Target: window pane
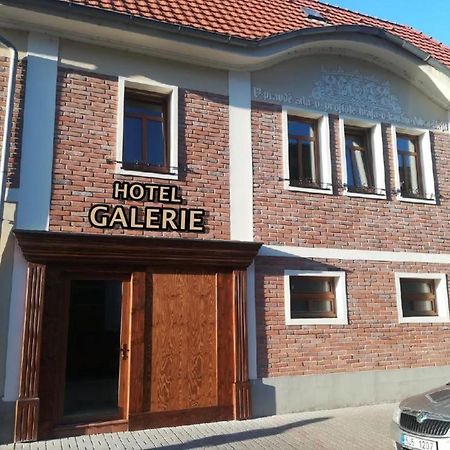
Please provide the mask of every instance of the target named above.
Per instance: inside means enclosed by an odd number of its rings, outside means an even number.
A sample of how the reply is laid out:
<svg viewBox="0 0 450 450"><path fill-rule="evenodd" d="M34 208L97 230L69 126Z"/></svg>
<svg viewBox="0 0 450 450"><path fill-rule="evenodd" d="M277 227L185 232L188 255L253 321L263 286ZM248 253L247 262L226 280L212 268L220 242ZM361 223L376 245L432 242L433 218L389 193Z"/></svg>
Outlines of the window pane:
<svg viewBox="0 0 450 450"><path fill-rule="evenodd" d="M426 313L433 312L433 302L431 301L413 301L412 303L411 301L412 310L416 312L421 312Z"/></svg>
<svg viewBox="0 0 450 450"><path fill-rule="evenodd" d="M415 137L397 135L397 143L398 157L399 173L401 192L404 197L412 197L423 196L422 187L419 175L420 175L419 159L418 150Z"/></svg>
<svg viewBox="0 0 450 450"><path fill-rule="evenodd" d="M364 137L359 135L347 135L346 133L346 146L352 148L363 147L365 146L364 141Z"/></svg>
<svg viewBox="0 0 450 450"><path fill-rule="evenodd" d="M402 307L404 317L437 315L435 300L435 280L411 279L400 279Z"/></svg>
<svg viewBox="0 0 450 450"><path fill-rule="evenodd" d="M298 180L300 179L299 166L299 159L298 144L296 139L289 139L289 173L290 179L292 184L298 184Z"/></svg>
<svg viewBox="0 0 450 450"><path fill-rule="evenodd" d="M156 117L162 118L162 107L160 104L140 101L131 99L126 99L126 103L125 108L126 113L131 113Z"/></svg>
<svg viewBox="0 0 450 450"><path fill-rule="evenodd" d="M314 135L314 129L312 125L312 124L295 120L289 120L288 123L288 133L289 135L298 136L308 136L313 137Z"/></svg>
<svg viewBox="0 0 450 450"><path fill-rule="evenodd" d="M352 152L352 151L347 145L346 150L346 157L347 177L347 184L349 187L356 186L355 176L353 167Z"/></svg>
<svg viewBox="0 0 450 450"><path fill-rule="evenodd" d="M123 138L123 162L133 163L142 161L142 131L141 120L136 118L125 117L124 123Z"/></svg>
<svg viewBox="0 0 450 450"><path fill-rule="evenodd" d="M368 171L367 169L369 165L368 156L368 152L355 151L354 154L357 169L358 177L358 185L363 186L369 186L369 181Z"/></svg>
<svg viewBox="0 0 450 450"><path fill-rule="evenodd" d="M417 279L401 279L401 291L405 293L432 293L432 285L430 281L426 281Z"/></svg>
<svg viewBox="0 0 450 450"><path fill-rule="evenodd" d="M164 134L164 129L163 122L159 121L147 121L146 125L147 127L147 159L149 164L157 166L163 166L165 162Z"/></svg>
<svg viewBox="0 0 450 450"><path fill-rule="evenodd" d="M336 317L335 306L335 300L334 283L333 279L323 277L295 276L290 276L291 318L315 318Z"/></svg>
<svg viewBox="0 0 450 450"><path fill-rule="evenodd" d="M346 183L350 190L372 187L373 181L372 170L370 162L370 150L364 134L354 134L345 130L347 178Z"/></svg>
<svg viewBox="0 0 450 450"><path fill-rule="evenodd" d="M413 139L402 136L397 136L397 148L399 152L413 152L415 151L415 147Z"/></svg>
<svg viewBox="0 0 450 450"><path fill-rule="evenodd" d="M328 313L332 312L332 305L331 301L326 300L322 300L320 301L310 301L309 304L311 313L312 312L323 312Z"/></svg>
<svg viewBox="0 0 450 450"><path fill-rule="evenodd" d="M329 280L323 279L319 277L310 278L306 277L290 277L291 284L291 288L292 292L297 293L317 293L330 292L332 289L332 284Z"/></svg>
<svg viewBox="0 0 450 450"><path fill-rule="evenodd" d="M291 300L291 318L300 318L305 316L305 313L309 312L309 302L304 300L300 301Z"/></svg>
<svg viewBox="0 0 450 450"><path fill-rule="evenodd" d="M406 154L399 154L400 179L402 188L402 192L414 194L419 194L419 184L417 166L416 161L416 157L412 155Z"/></svg>
<svg viewBox="0 0 450 450"><path fill-rule="evenodd" d="M314 143L309 141L302 141L302 172L300 175L303 180L308 181L316 182L317 180L315 170L315 160L314 147Z"/></svg>

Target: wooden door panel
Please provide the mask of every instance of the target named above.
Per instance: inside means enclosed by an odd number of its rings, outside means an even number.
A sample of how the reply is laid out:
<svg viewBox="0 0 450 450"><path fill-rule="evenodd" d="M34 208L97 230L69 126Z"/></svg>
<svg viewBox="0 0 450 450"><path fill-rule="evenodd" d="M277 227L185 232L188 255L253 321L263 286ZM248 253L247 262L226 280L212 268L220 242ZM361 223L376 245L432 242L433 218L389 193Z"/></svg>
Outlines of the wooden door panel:
<svg viewBox="0 0 450 450"><path fill-rule="evenodd" d="M218 371L218 404L224 406L233 404L234 357L233 348L234 331L233 328L233 276L231 272L229 273L219 273L217 276L217 314L218 320L217 327L218 345L217 349Z"/></svg>
<svg viewBox="0 0 450 450"><path fill-rule="evenodd" d="M41 399L40 410L39 438L47 438L63 413L63 392L65 376L68 319L69 310L67 282L62 271L50 265L47 270L43 319L42 348L40 370L39 394Z"/></svg>
<svg viewBox="0 0 450 450"><path fill-rule="evenodd" d="M120 344L121 348L119 376L119 380L118 405L122 419L127 419L129 410L129 398L130 372L129 368L130 356L130 337L131 315L131 284L129 280L124 280L122 284L121 320Z"/></svg>
<svg viewBox="0 0 450 450"><path fill-rule="evenodd" d="M150 412L157 412L188 410L194 408L204 408L218 405L217 390L217 314L216 275L209 273L154 273L152 285L151 348L150 375Z"/></svg>

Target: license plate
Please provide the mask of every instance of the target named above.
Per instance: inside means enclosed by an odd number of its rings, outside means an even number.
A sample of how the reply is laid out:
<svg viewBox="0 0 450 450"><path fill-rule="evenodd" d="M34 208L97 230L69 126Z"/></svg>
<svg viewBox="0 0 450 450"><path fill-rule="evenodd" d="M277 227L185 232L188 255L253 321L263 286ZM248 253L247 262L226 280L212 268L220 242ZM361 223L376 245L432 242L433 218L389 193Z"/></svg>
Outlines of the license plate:
<svg viewBox="0 0 450 450"><path fill-rule="evenodd" d="M401 445L408 447L406 448L421 450L437 450L437 442L424 439L404 434L401 434L401 438L400 441Z"/></svg>

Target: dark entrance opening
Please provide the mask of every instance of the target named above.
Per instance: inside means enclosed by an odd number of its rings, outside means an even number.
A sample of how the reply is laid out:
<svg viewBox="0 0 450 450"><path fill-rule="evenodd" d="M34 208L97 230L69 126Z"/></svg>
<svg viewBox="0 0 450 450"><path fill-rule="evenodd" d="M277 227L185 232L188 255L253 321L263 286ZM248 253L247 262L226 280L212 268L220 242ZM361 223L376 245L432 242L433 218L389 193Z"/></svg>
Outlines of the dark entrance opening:
<svg viewBox="0 0 450 450"><path fill-rule="evenodd" d="M98 417L113 417L119 415L119 376L122 292L122 281L118 280L70 280L70 299L66 367L63 414L65 421L78 420L93 416Z"/></svg>

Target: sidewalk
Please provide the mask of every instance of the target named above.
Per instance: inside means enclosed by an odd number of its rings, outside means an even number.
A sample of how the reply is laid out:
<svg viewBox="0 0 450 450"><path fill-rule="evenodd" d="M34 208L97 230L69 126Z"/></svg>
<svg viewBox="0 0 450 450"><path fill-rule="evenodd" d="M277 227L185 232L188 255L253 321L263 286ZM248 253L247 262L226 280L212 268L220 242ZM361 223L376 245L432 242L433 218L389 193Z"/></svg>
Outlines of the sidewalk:
<svg viewBox="0 0 450 450"><path fill-rule="evenodd" d="M389 427L395 404L385 404L383 405L356 407L333 410L290 414L243 421L223 422L130 432L85 436L26 444L6 445L0 446L0 450L119 450L127 449L138 450L161 448L167 450L176 450L210 448L225 450L234 449L252 449L287 450L291 449L312 450L392 450L392 444L389 437Z"/></svg>

